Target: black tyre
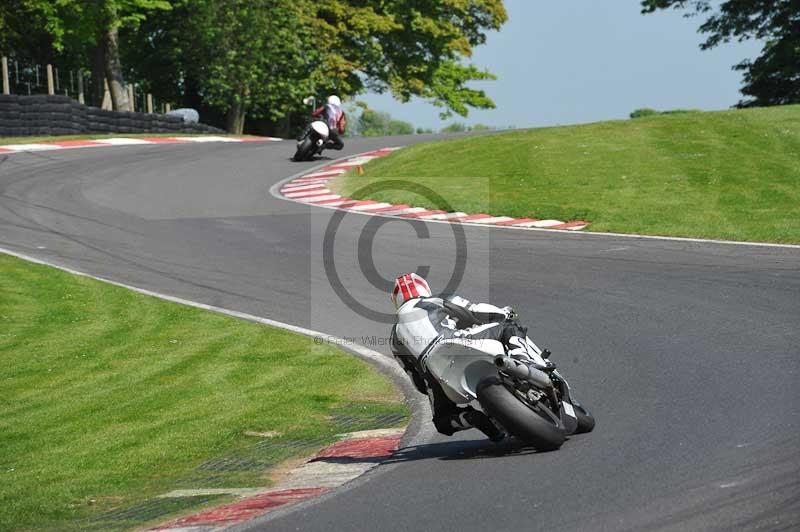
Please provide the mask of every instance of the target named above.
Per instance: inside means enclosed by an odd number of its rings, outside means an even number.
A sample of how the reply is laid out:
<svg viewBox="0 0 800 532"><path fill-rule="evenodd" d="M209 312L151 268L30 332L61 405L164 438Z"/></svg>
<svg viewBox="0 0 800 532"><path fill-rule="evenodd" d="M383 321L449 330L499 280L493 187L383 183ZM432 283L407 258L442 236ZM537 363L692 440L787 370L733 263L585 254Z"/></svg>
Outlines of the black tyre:
<svg viewBox="0 0 800 532"><path fill-rule="evenodd" d="M313 147L314 147L312 139L310 137L306 137L299 145L295 154L293 158L294 161L301 161L310 160L313 156Z"/></svg>
<svg viewBox="0 0 800 532"><path fill-rule="evenodd" d="M478 400L488 415L494 418L513 435L534 446L537 450L544 451L558 450L566 439L566 433L559 417L543 405L539 404L533 407L524 403L496 377L485 379L478 384L477 391Z"/></svg>
<svg viewBox="0 0 800 532"><path fill-rule="evenodd" d="M577 417L577 428L575 432L577 434L592 432L595 426L595 420L591 413L583 405L575 404L574 407L575 413Z"/></svg>

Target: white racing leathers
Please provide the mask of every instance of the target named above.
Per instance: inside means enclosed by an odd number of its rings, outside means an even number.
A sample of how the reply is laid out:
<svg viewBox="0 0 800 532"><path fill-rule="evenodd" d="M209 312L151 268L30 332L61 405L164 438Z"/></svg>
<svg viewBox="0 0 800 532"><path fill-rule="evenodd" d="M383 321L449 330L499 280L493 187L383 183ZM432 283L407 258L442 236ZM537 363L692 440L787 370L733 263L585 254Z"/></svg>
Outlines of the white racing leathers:
<svg viewBox="0 0 800 532"><path fill-rule="evenodd" d="M397 322L392 331L392 351L395 358L412 380L415 386L420 392L428 395L433 411L433 422L440 434L451 435L460 430L475 427L494 440L502 439L503 434L483 413L468 406L464 408L459 407L446 396L440 385L426 367L425 359L449 338L486 339L500 340L504 345L512 345L514 337L526 338L526 330L516 321L514 311L509 307L502 308L486 303L474 304L456 295L445 299L438 297L419 298L408 301L397 310Z"/></svg>

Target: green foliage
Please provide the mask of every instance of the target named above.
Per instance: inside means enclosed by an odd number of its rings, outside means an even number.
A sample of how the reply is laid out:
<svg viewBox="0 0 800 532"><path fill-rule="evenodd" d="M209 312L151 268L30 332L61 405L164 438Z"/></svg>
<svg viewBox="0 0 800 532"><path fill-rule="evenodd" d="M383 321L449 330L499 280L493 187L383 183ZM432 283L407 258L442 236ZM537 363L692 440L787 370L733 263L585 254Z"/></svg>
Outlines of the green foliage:
<svg viewBox="0 0 800 532"><path fill-rule="evenodd" d="M52 35L47 31L48 19L46 12L41 9L33 9L30 0L3 0L0 4L0 53L4 55L15 52L38 63L45 63L52 55L54 48ZM48 7L49 3L41 2L41 7Z"/></svg>
<svg viewBox="0 0 800 532"><path fill-rule="evenodd" d="M337 59L333 63L345 66L341 92L357 92L367 87L380 92L391 91L400 101L407 101L413 96L419 96L444 109L443 115L448 116L453 112L466 116L469 107L492 107L493 103L483 91L469 88L467 84L473 80L494 79L491 75L472 66L463 64L463 60L469 58L473 47L485 43L485 30L497 30L508 19L502 0L452 0L432 2L420 2L416 0L324 0L316 3L318 18L327 32L326 41Z"/></svg>
<svg viewBox="0 0 800 532"><path fill-rule="evenodd" d="M631 119L640 118L649 116L658 115L660 111L650 108L641 108L635 110L629 115Z"/></svg>
<svg viewBox="0 0 800 532"><path fill-rule="evenodd" d="M427 3L416 0L94 0L8 0L0 6L0 28L10 28L0 39L22 49L41 49L76 57L83 66L90 64L93 50L105 32L119 28L123 69L128 77L146 81L145 87L159 100L215 108L220 115L231 111L241 119L245 114L275 120L303 110L300 100L308 94L351 96L368 89L391 93L403 102L416 95L440 107L445 118L453 113L466 116L470 108L492 108L494 104L484 91L470 88L470 81L494 79L491 74L467 63L474 47L485 43L486 32L499 29L508 17L501 0L447 0ZM21 38L35 28L44 28L33 40ZM394 124L393 128L408 131L406 125Z"/></svg>
<svg viewBox="0 0 800 532"><path fill-rule="evenodd" d="M293 102L298 102L311 90L315 72L314 65L319 65L324 58L304 46L303 38L312 31L303 12L307 6L295 0L195 0L191 2L188 24L184 29L195 38L192 49L186 55L194 78L203 88L204 101L225 110L233 103L240 104L250 109L254 115L277 119L284 116Z"/></svg>
<svg viewBox="0 0 800 532"><path fill-rule="evenodd" d="M766 42L761 54L755 61L743 61L733 68L744 72L744 85L741 92L752 98L740 101L738 105L743 107L800 103L800 6L796 0L766 0L754 1L728 0L721 2L706 0L641 0L643 14L665 9L687 9L686 17L700 14L709 16L700 26L699 31L708 35L707 40L701 45L701 49L709 49L732 40L760 39Z"/></svg>
<svg viewBox="0 0 800 532"><path fill-rule="evenodd" d="M658 115L666 115L683 114L700 112L699 110L685 109L676 109L663 111L659 111L651 108L641 108L633 111L629 116L631 119L640 118Z"/></svg>
<svg viewBox="0 0 800 532"><path fill-rule="evenodd" d="M358 121L358 130L360 135L365 137L382 136L386 135L388 130L391 117L389 113L373 110L366 107L361 114Z"/></svg>
<svg viewBox="0 0 800 532"><path fill-rule="evenodd" d="M170 1L164 0L97 0L93 1L71 0L9 0L10 4L0 8L0 13L11 31L19 31L30 26L37 26L36 30L41 33L43 29L48 37L44 44L51 47L54 52L80 53L85 45L94 45L103 32L113 28L135 28L153 12L172 9ZM17 41L15 45L21 47L23 52L32 51L36 43ZM13 13L10 19L5 16L5 10Z"/></svg>
<svg viewBox="0 0 800 532"><path fill-rule="evenodd" d="M442 133L461 133L469 131L469 127L465 124L458 122L454 122L443 128L441 130Z"/></svg>
<svg viewBox="0 0 800 532"><path fill-rule="evenodd" d="M477 132L488 131L496 129L495 127L482 124L477 124L470 126L463 123L458 122L454 122L443 128L441 130L442 133L460 133L473 131Z"/></svg>
<svg viewBox="0 0 800 532"><path fill-rule="evenodd" d="M389 126L388 135L407 135L414 134L414 126L410 123L403 121L394 119L389 122Z"/></svg>
<svg viewBox="0 0 800 532"><path fill-rule="evenodd" d="M764 47L760 56L754 61L744 61L733 68L744 72L744 85L741 93L754 97L748 100L744 100L739 103L739 107L747 107L765 105L780 105L800 102L800 39L797 35L800 31L800 23L794 35L788 34L767 42Z"/></svg>
<svg viewBox="0 0 800 532"><path fill-rule="evenodd" d="M800 243L800 105L754 109L662 115L646 119L602 122L578 126L543 128L415 145L365 165L365 176L347 175L333 184L338 194L367 200L355 192L373 182L402 179L434 188L455 210L493 215L567 220L582 219L592 222L588 230L740 240ZM407 191L387 190L368 199L428 208L437 207L421 197Z"/></svg>
<svg viewBox="0 0 800 532"><path fill-rule="evenodd" d="M412 124L399 120L392 119L391 114L384 112L376 111L366 107L363 110L358 120L357 130L361 136L370 137L397 135L408 135L414 133L414 128Z"/></svg>

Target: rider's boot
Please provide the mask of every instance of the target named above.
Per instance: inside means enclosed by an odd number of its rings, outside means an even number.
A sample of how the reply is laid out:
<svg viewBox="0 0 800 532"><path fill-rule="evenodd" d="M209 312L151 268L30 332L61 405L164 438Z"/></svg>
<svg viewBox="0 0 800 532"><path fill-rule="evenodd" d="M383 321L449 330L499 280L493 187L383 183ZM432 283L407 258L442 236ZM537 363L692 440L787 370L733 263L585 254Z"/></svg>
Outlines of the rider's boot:
<svg viewBox="0 0 800 532"><path fill-rule="evenodd" d="M493 442L498 442L505 438L506 434L484 413L469 406L466 410L458 415L458 421L462 424L463 428L468 428L473 427L481 431Z"/></svg>

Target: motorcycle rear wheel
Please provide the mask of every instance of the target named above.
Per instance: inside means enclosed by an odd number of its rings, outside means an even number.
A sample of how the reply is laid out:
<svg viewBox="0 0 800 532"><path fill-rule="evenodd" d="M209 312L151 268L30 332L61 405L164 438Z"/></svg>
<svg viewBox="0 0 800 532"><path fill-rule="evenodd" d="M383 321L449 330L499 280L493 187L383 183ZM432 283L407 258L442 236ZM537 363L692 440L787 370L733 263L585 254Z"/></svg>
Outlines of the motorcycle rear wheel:
<svg viewBox="0 0 800 532"><path fill-rule="evenodd" d="M486 413L497 420L501 425L513 435L532 445L539 451L550 451L559 449L566 438L566 433L560 419L545 406L539 403L536 407L539 411L524 403L496 377L491 377L480 382L477 387L477 398Z"/></svg>

